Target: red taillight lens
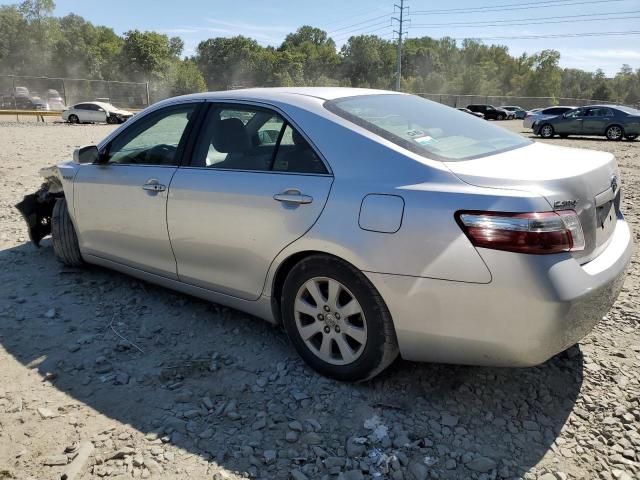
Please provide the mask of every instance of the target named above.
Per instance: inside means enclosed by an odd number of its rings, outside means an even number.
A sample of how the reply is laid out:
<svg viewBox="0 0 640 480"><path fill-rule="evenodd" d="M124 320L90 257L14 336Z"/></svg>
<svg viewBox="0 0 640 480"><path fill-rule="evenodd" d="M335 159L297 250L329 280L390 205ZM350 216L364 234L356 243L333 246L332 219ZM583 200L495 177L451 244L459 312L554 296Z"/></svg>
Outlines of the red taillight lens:
<svg viewBox="0 0 640 480"><path fill-rule="evenodd" d="M575 211L570 210L551 212L515 213L465 211L456 213L456 219L467 236L475 246L480 247L520 253L537 254L547 254L583 250L585 245L584 237L579 219Z"/></svg>

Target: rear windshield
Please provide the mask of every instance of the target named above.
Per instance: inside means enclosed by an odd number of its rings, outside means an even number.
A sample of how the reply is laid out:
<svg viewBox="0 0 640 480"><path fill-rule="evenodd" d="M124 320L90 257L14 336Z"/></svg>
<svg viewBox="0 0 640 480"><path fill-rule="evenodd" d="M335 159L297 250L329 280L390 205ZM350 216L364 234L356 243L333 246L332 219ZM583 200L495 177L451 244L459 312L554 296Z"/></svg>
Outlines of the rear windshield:
<svg viewBox="0 0 640 480"><path fill-rule="evenodd" d="M624 106L616 106L615 108L627 114L636 116L640 116L640 110Z"/></svg>
<svg viewBox="0 0 640 480"><path fill-rule="evenodd" d="M400 146L425 157L445 161L461 161L494 154L525 146L532 142L518 135L478 118L450 107L412 95L378 94L342 98L325 102L325 107L332 112Z"/></svg>

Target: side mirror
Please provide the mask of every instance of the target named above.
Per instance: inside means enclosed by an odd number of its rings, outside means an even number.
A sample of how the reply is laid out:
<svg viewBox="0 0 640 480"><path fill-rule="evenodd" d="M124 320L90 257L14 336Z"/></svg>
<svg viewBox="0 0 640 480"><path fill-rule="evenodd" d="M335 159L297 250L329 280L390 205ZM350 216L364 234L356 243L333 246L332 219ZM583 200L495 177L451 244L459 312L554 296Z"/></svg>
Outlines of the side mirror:
<svg viewBox="0 0 640 480"><path fill-rule="evenodd" d="M77 164L87 164L96 163L100 157L98 149L95 145L88 146L82 147L74 150L73 157L73 162Z"/></svg>

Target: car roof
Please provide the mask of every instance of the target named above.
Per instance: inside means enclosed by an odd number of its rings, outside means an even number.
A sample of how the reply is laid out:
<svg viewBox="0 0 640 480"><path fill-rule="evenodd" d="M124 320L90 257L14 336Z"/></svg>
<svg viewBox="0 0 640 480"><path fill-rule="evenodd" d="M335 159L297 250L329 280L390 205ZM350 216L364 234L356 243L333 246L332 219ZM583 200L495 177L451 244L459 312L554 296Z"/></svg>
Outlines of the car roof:
<svg viewBox="0 0 640 480"><path fill-rule="evenodd" d="M253 88L214 92L207 92L202 95L208 98L231 97L249 97L253 98L258 97L266 99L278 97L283 94L308 96L318 98L324 100L331 100L339 98L363 95L382 94L398 94L399 92L375 89L340 87L275 87L271 88Z"/></svg>

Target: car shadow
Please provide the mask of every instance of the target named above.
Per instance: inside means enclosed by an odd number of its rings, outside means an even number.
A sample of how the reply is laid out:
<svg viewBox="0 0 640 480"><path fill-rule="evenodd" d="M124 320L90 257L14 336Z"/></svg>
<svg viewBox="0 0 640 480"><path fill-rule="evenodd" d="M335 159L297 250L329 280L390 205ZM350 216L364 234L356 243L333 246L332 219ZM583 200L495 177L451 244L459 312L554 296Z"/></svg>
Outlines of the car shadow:
<svg viewBox="0 0 640 480"><path fill-rule="evenodd" d="M116 429L110 444L97 442L98 454L105 455L104 449L127 445L143 451L160 446L166 452L174 446L207 462L209 475L218 466L237 474L263 478L288 478L291 469L301 469L309 479L358 467L384 471L395 453L400 460L399 468L406 471L414 459L438 471L439 478L467 478L472 474L464 464L481 456L503 477L522 475L538 464L551 448L573 409L583 381L583 358L578 346L533 369L502 369L413 363L399 360L372 381L360 384L339 383L317 375L302 363L280 329L240 312L215 305L97 267L69 269L56 262L48 239L39 250L27 244L0 251L0 341L2 348L23 366L4 375L25 376L28 368L83 406L72 414L80 418L85 405L94 412L84 419L88 436L96 412L140 433L126 443L118 440ZM49 440L50 446L63 449L69 437L78 436L66 420ZM169 473L173 467L168 452L155 464ZM47 400L37 397L29 402L33 411ZM63 417L71 414L60 408Z"/></svg>

